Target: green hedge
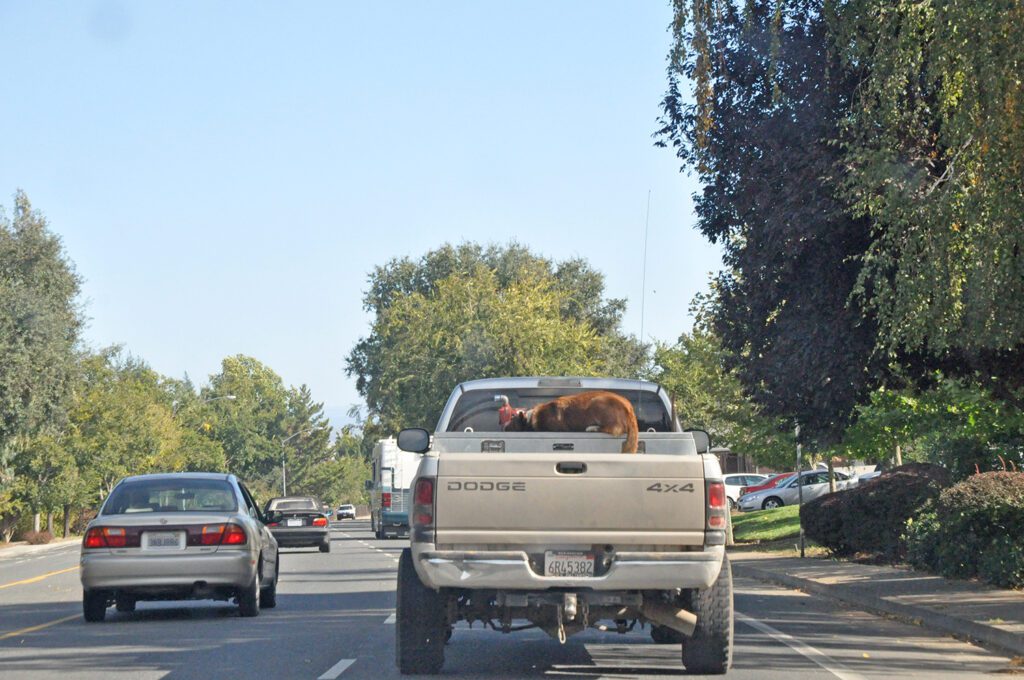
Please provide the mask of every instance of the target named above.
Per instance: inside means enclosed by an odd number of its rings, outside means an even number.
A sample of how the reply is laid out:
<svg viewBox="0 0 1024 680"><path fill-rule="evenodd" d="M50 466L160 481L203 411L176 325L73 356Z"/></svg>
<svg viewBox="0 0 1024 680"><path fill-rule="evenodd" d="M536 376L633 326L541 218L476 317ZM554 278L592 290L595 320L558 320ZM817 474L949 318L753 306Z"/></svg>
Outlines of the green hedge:
<svg viewBox="0 0 1024 680"><path fill-rule="evenodd" d="M912 517L930 500L938 496L942 489L949 485L949 474L941 467L928 464L914 463L899 467L881 476L849 489L825 496L805 504L800 512L806 535L838 556L847 556L860 553L875 555L891 561L899 561L905 557L907 548L903 537L907 520Z"/></svg>
<svg viewBox="0 0 1024 680"><path fill-rule="evenodd" d="M999 586L1024 588L1024 472L990 472L974 475L942 492L919 517L907 524L908 561L917 567L952 577L965 578L977 577Z"/></svg>

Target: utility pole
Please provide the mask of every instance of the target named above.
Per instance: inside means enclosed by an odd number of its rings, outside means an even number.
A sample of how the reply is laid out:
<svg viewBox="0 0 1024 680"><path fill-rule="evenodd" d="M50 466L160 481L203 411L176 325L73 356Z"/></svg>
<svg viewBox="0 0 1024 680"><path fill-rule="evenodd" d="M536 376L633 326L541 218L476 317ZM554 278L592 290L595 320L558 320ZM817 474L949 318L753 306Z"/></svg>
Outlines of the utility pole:
<svg viewBox="0 0 1024 680"><path fill-rule="evenodd" d="M800 511L802 511L803 500L802 485L802 446L800 436L800 427L798 422L795 423L795 436L797 444L796 449L796 468L798 491ZM799 535L800 558L805 558L805 534L802 522L802 515L798 512L799 526L800 528Z"/></svg>

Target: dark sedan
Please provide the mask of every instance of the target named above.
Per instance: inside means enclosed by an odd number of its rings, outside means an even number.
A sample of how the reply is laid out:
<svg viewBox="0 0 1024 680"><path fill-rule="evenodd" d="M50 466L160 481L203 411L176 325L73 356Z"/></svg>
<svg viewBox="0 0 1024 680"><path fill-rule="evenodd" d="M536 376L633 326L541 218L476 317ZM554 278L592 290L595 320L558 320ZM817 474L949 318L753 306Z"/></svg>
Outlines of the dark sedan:
<svg viewBox="0 0 1024 680"><path fill-rule="evenodd" d="M296 547L317 546L321 552L330 552L329 522L327 516L322 512L321 505L315 498L303 496L273 498L266 504L265 513L268 527L280 547Z"/></svg>

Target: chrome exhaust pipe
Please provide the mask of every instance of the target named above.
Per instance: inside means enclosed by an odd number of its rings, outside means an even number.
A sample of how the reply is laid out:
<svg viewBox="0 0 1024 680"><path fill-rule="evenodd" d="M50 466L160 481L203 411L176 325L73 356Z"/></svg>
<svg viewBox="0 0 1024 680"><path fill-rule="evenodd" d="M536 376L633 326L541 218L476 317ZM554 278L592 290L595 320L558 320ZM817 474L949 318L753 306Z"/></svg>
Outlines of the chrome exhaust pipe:
<svg viewBox="0 0 1024 680"><path fill-rule="evenodd" d="M697 623L697 616L693 613L667 603L645 599L640 612L648 621L674 630L688 637L692 637Z"/></svg>

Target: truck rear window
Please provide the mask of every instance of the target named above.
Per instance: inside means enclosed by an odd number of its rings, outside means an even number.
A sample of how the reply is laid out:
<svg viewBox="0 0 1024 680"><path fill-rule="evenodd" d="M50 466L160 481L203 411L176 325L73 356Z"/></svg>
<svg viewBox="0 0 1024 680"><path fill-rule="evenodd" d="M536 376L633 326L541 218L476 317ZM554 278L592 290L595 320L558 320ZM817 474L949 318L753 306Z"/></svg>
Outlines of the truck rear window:
<svg viewBox="0 0 1024 680"><path fill-rule="evenodd" d="M564 395L590 391L594 388L538 387L534 388L483 390L470 390L461 395L454 408L447 428L447 432L501 432L498 410L504 403L502 396L507 397L511 408L526 410ZM609 390L623 396L631 402L637 416L639 431L673 432L672 418L658 394L649 391Z"/></svg>

